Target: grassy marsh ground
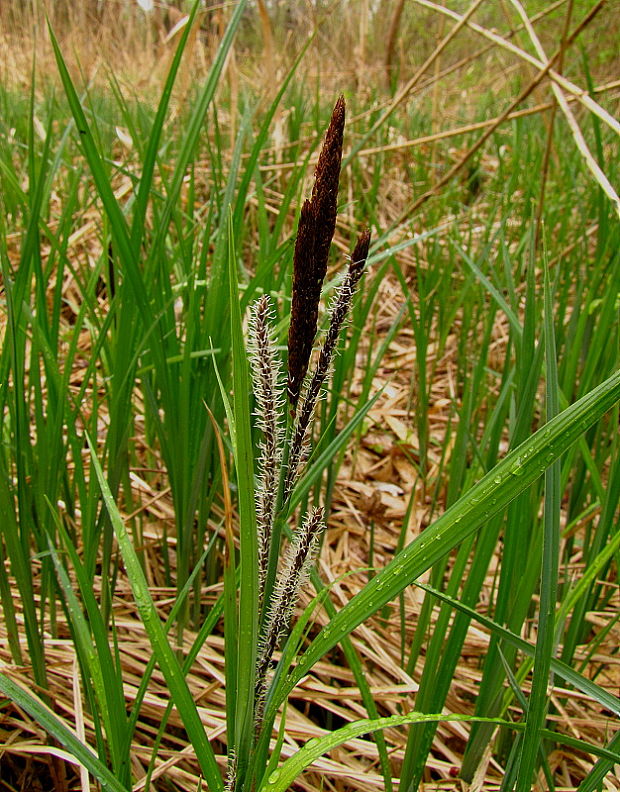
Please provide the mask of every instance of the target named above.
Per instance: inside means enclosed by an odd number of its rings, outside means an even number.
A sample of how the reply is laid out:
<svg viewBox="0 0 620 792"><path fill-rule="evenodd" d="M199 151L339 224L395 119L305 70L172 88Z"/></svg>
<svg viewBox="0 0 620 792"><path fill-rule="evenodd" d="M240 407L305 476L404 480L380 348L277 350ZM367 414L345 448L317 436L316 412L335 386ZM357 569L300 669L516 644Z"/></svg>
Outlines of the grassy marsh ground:
<svg viewBox="0 0 620 792"><path fill-rule="evenodd" d="M145 22L142 10L127 4L49 5L59 45L56 55L38 7L4 2L0 129L1 405L0 655L2 678L0 776L16 789L88 789L88 780L62 752L79 750L61 728L68 725L96 756L79 755L106 789L174 789L221 788L230 743L258 789L409 790L506 789L617 789L618 583L620 456L618 446L619 262L617 25L611 3L559 2L540 12L539 3L403 4L386 2L306 6L228 6L215 11L181 42L184 29L165 41L171 18ZM297 623L299 685L290 691L285 671L297 648L289 641L272 696L274 727L252 753L252 725L235 726L251 688L243 627L255 618L234 601L239 567L249 563L242 537L248 526L249 453L260 433L245 434L241 320L254 298L272 296L277 347L285 358L295 232L334 99L342 91L348 107L338 218L324 297L327 306L358 231L369 226L373 238L368 268L315 422L314 453L293 502L302 510L320 503L329 517L316 571L299 604L309 606L317 590L322 603ZM300 746L331 734L344 740L322 756ZM167 106L166 78L179 44L179 73ZM391 718L375 743L362 719ZM453 17L469 11L478 31Z"/></svg>

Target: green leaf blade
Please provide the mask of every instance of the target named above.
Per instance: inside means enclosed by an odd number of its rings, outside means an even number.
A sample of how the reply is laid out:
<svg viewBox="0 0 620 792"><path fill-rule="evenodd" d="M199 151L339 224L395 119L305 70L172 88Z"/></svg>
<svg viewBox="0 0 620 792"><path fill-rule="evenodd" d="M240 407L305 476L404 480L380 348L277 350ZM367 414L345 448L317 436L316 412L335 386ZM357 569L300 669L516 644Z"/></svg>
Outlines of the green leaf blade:
<svg viewBox="0 0 620 792"><path fill-rule="evenodd" d="M531 484L596 421L620 399L620 370L547 424L503 459L462 498L450 508L366 585L336 616L313 642L280 692L280 702L321 657L373 613L392 599L409 584L494 515L498 513Z"/></svg>

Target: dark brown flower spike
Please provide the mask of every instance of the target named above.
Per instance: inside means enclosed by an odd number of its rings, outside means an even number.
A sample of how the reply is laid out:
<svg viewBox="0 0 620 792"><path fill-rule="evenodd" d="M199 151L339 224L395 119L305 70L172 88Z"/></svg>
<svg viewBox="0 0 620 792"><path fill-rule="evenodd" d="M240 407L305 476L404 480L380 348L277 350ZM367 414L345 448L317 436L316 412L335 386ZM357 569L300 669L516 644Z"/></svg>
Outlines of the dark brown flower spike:
<svg viewBox="0 0 620 792"><path fill-rule="evenodd" d="M313 285L314 273L314 245L315 235L314 212L310 201L306 200L301 211L295 248L293 267L292 302L288 339L288 394L290 403L295 409L303 380L307 369L318 320L318 303L313 297L315 290Z"/></svg>
<svg viewBox="0 0 620 792"><path fill-rule="evenodd" d="M307 370L318 323L318 309L323 281L326 273L330 246L335 229L339 180L341 164L345 115L345 103L342 95L336 103L317 164L311 199L305 202L301 212L294 255L291 317L288 342L288 393L291 406L295 409Z"/></svg>
<svg viewBox="0 0 620 792"><path fill-rule="evenodd" d="M331 308L329 326L312 376L305 389L300 409L296 416L290 448L287 473L284 489L284 502L290 497L300 466L304 459L309 437L310 424L322 387L328 376L332 359L341 330L350 309L352 299L364 271L368 254L371 236L369 230L365 230L359 237L353 251L345 278L338 290Z"/></svg>
<svg viewBox="0 0 620 792"><path fill-rule="evenodd" d="M345 120L345 97L340 96L334 108L324 143L317 164L311 200L316 219L315 263L317 282L320 278L319 292L326 273L330 247L336 224L338 194L342 155Z"/></svg>
<svg viewBox="0 0 620 792"><path fill-rule="evenodd" d="M309 454L312 417L330 376L332 361L356 291L364 271L370 243L370 231L364 231L357 240L346 272L329 307L327 328L310 375L308 369L318 325L318 310L335 224L346 105L342 96L336 104L316 168L311 198L305 201L301 210L294 255L291 319L288 342L288 391L292 424L284 433L280 383L268 297L262 297L252 308L250 326L250 357L255 395L257 424L263 435L260 447L256 510L259 545L258 558L260 591L259 602L261 621L254 707L256 737L262 728L270 667L276 650L286 632L301 588L309 572L325 524L321 508L309 511L295 532L280 564L280 520L290 502L291 492ZM236 783L236 766L232 763L225 787L232 792Z"/></svg>

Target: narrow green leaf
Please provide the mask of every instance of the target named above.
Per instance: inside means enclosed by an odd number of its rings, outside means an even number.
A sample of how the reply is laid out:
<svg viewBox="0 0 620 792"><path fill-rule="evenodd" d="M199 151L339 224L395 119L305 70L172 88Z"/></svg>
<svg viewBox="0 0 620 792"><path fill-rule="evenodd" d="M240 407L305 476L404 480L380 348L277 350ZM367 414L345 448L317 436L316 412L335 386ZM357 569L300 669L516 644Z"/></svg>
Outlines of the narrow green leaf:
<svg viewBox="0 0 620 792"><path fill-rule="evenodd" d="M144 225L149 198L152 187L155 165L167 111L169 106L174 84L185 48L199 8L202 0L195 0L190 12L172 61L162 92L153 124L148 139L137 196L131 231L131 237L134 253L138 256L144 233Z"/></svg>
<svg viewBox="0 0 620 792"><path fill-rule="evenodd" d="M98 715L102 720L110 750L112 765L118 779L129 786L129 752L123 755L122 745L125 737L126 719L124 711L119 722L118 709L115 705L123 685L114 685L115 679L110 685L109 673L114 670L110 662L111 658L109 650L101 656L92 641L88 624L70 582L67 572L60 562L58 555L50 542L50 551L56 571L58 582L64 594L75 640L77 652L91 676L99 709ZM111 717L111 708L115 710L116 719Z"/></svg>
<svg viewBox="0 0 620 792"><path fill-rule="evenodd" d="M194 749L202 771L210 789L220 792L224 788L213 750L208 740L196 706L177 658L167 639L163 626L151 597L142 567L109 488L98 460L91 440L87 437L91 453L91 461L95 471L104 503L115 533L138 610L159 665Z"/></svg>
<svg viewBox="0 0 620 792"><path fill-rule="evenodd" d="M457 610L468 615L471 619L485 627L492 633L528 656L534 657L536 647L511 631L459 601L454 599L426 584L415 580L414 585L426 591L442 601L448 603ZM553 657L551 663L551 670L558 676L611 712L620 717L620 701L607 691L565 663Z"/></svg>
<svg viewBox="0 0 620 792"><path fill-rule="evenodd" d="M607 380L557 416L509 454L404 550L400 553L353 598L315 639L280 692L278 704L323 655L373 613L392 599L409 584L492 517L506 507L514 498L528 487L590 426L620 399L620 370Z"/></svg>
<svg viewBox="0 0 620 792"><path fill-rule="evenodd" d="M101 157L98 150L85 114L71 78L52 27L48 24L49 33L61 79L77 128L82 149L91 169L99 195L109 218L116 245L120 256L126 264L134 260L127 224L123 213L114 194Z"/></svg>
<svg viewBox="0 0 620 792"><path fill-rule="evenodd" d="M551 660L554 654L555 614L557 599L557 584L559 564L561 490L561 471L559 458L549 466L545 474L544 527L539 616L532 686L527 713L526 727L522 743L516 787L517 792L529 792L541 744L540 733L545 721L548 700L547 693ZM545 335L547 399L547 421L554 419L559 412L559 393L552 297L548 268L545 261L544 323Z"/></svg>
<svg viewBox="0 0 620 792"><path fill-rule="evenodd" d="M235 692L237 704L235 744L238 779L242 780L248 762L254 735L254 712L255 680L259 619L258 544L254 492L254 457L250 418L250 401L251 389L243 331L232 220L229 216L229 234L228 271L231 320L231 342L233 369L233 407L235 427L234 452L238 489L240 538L240 575L238 652L237 679Z"/></svg>
<svg viewBox="0 0 620 792"><path fill-rule="evenodd" d="M88 746L81 742L78 738L62 721L37 698L16 683L4 674L0 673L0 691L24 710L55 739L67 749L101 784L103 792L128 792L129 788L122 785L113 774L98 758Z"/></svg>
<svg viewBox="0 0 620 792"><path fill-rule="evenodd" d="M613 770L614 764L618 763L612 759L600 758L578 788L578 792L595 792L603 788L603 782L608 773ZM616 732L609 744L609 749L616 751L620 750L620 730Z"/></svg>
<svg viewBox="0 0 620 792"><path fill-rule="evenodd" d="M159 219L159 223L153 243L153 249L159 251L162 247L164 238L168 231L168 226L173 210L177 203L185 177L188 164L191 159L203 127L205 117L214 95L238 26L246 6L248 0L237 0L235 9L220 43L207 79L193 110L181 145L181 149L169 187L167 191L166 201Z"/></svg>
<svg viewBox="0 0 620 792"><path fill-rule="evenodd" d="M269 775L265 783L259 788L259 792L286 792L305 768L309 766L324 754L350 740L370 732L416 723L465 722L487 723L510 728L517 731L523 730L525 724L508 721L498 718L488 718L456 714L452 715L430 714L413 712L406 715L397 715L375 719L365 719L351 723L319 738L312 738L291 757ZM575 748L611 758L620 759L620 755L614 752L592 746L579 740L561 735L558 739ZM551 736L548 732L544 736Z"/></svg>
<svg viewBox="0 0 620 792"><path fill-rule="evenodd" d="M523 329L518 317L503 296L464 249L457 244L453 243L455 248L474 274L476 278L480 281L491 295L499 307L505 314L518 340L520 340L523 334Z"/></svg>

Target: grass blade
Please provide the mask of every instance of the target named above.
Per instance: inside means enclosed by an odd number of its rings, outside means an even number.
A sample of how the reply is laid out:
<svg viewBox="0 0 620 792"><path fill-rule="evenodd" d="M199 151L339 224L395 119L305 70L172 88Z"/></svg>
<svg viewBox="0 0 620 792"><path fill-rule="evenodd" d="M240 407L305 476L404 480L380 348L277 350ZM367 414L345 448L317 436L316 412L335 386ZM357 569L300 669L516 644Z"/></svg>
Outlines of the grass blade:
<svg viewBox="0 0 620 792"><path fill-rule="evenodd" d="M486 723L504 726L521 732L525 724L508 721L498 718L489 718L461 715L426 714L414 712L406 715L397 715L370 720L365 719L349 724L322 737L309 740L305 745L270 775L266 782L260 788L259 792L286 792L303 770L327 752L352 739L373 731L416 723L463 722L471 722ZM566 743L581 750L592 750L592 747L576 739L568 737ZM592 752L611 758L620 759L620 755L604 749L596 748Z"/></svg>
<svg viewBox="0 0 620 792"><path fill-rule="evenodd" d="M554 654L555 617L559 560L561 491L561 468L559 458L547 469L545 476L544 530L538 631L531 693L528 706L525 732L523 736L516 787L517 792L529 792L541 743L540 732L545 720L548 701L547 692L551 659ZM548 268L545 261L544 325L545 333L547 400L547 421L554 419L559 411L559 392L555 336L553 321L553 307Z"/></svg>
<svg viewBox="0 0 620 792"><path fill-rule="evenodd" d="M202 771L210 789L221 792L223 785L213 750L208 740L197 709L176 656L166 637L164 629L149 592L147 582L139 560L113 498L94 450L92 442L88 439L91 452L91 459L99 485L104 503L114 529L137 607L152 647L173 699L195 751Z"/></svg>
<svg viewBox="0 0 620 792"><path fill-rule="evenodd" d="M89 771L100 783L104 792L128 792L128 787L123 786L93 752L88 746L84 745L70 729L50 710L38 699L4 674L0 673L0 691L22 708L39 724L74 756L82 766L86 767Z"/></svg>
<svg viewBox="0 0 620 792"><path fill-rule="evenodd" d="M250 401L251 389L243 331L234 240L232 234L232 217L229 221L230 236L229 240L228 271L231 314L231 340L233 379L234 452L239 498L240 562L239 623L237 649L236 712L236 729L234 741L237 764L238 781L242 782L252 746L254 731L254 701L259 617L258 546L254 491L254 454L250 421Z"/></svg>
<svg viewBox="0 0 620 792"><path fill-rule="evenodd" d="M370 615L392 599L421 574L505 507L530 485L596 421L620 399L620 370L599 386L557 416L509 454L464 496L400 553L347 604L313 642L286 683L279 692L278 704L321 657Z"/></svg>

